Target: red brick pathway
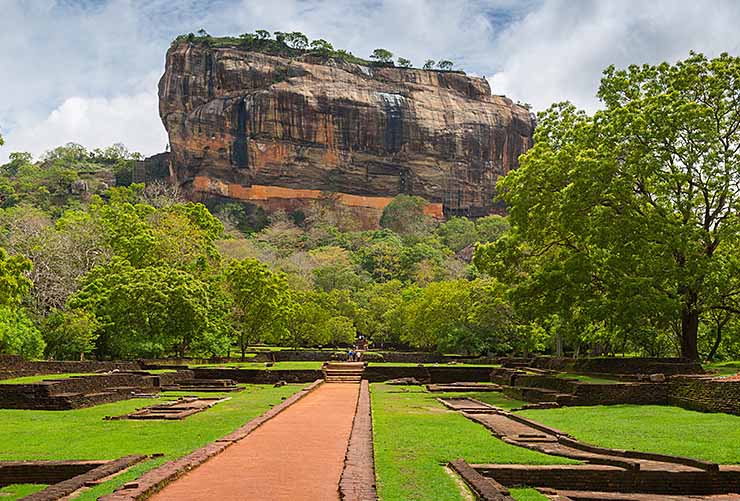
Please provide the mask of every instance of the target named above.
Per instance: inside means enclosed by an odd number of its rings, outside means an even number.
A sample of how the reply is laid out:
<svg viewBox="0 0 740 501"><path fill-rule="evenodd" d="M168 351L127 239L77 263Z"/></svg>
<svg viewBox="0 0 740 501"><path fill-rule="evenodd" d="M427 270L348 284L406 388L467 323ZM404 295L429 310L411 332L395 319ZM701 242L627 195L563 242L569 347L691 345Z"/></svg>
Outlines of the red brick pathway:
<svg viewBox="0 0 740 501"><path fill-rule="evenodd" d="M150 499L158 501L219 500L287 500L335 501L339 499L338 487L354 417L360 384L323 384L317 389L220 454L166 487Z"/></svg>

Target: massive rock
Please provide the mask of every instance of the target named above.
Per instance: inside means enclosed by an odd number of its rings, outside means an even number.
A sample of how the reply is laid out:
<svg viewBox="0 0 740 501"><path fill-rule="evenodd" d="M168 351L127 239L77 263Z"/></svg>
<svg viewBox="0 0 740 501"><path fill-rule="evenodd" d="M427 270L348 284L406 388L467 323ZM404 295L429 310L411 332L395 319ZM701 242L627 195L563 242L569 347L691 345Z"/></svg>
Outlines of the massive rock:
<svg viewBox="0 0 740 501"><path fill-rule="evenodd" d="M296 209L330 192L334 198L362 213L368 226L376 222L383 208L397 193L420 195L429 201L428 212L439 217L454 214L480 216L496 210L493 200L497 178L517 166L517 157L531 145L534 123L527 109L502 96L492 96L487 80L459 73L388 67L366 66L308 55L291 58L250 51L236 47L215 47L184 41L173 44L167 54L165 72L159 84L160 114L169 135L173 176L197 197L219 196L252 202L270 209Z"/></svg>

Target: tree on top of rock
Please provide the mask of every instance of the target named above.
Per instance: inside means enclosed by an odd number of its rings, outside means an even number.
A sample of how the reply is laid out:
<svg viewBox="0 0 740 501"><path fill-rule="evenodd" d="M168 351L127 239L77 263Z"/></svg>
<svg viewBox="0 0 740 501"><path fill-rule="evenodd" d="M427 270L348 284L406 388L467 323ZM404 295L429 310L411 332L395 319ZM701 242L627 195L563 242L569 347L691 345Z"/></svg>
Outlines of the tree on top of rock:
<svg viewBox="0 0 740 501"><path fill-rule="evenodd" d="M397 63L399 67L407 68L411 68L412 66L412 62L408 59L401 57L397 58Z"/></svg>
<svg viewBox="0 0 740 501"><path fill-rule="evenodd" d="M393 53L385 49L379 48L374 50L370 57L372 59L380 63L385 63L383 64L392 63Z"/></svg>
<svg viewBox="0 0 740 501"><path fill-rule="evenodd" d="M446 60L442 60L437 63L437 67L441 70L445 71L449 71L453 69L454 64L452 61Z"/></svg>

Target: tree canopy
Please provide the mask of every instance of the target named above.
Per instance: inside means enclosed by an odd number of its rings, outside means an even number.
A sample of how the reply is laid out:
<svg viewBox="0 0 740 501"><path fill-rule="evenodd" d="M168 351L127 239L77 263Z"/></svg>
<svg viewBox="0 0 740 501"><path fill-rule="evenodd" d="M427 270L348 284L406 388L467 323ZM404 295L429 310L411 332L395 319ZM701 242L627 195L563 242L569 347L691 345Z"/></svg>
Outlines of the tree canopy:
<svg viewBox="0 0 740 501"><path fill-rule="evenodd" d="M559 103L540 115L533 148L521 160L521 167L500 181L499 187L509 208L513 232L497 244L479 246L475 262L479 268L496 274L505 265L519 272L518 296L542 314L556 313L569 320L585 315L619 336L638 336L646 325L657 331L677 330L681 356L695 361L699 356L697 339L702 318L714 311L738 312L738 256L740 176L740 59L724 54L712 60L693 52L688 58L673 65L667 63L606 69L598 94L605 108L590 116L568 103Z"/></svg>

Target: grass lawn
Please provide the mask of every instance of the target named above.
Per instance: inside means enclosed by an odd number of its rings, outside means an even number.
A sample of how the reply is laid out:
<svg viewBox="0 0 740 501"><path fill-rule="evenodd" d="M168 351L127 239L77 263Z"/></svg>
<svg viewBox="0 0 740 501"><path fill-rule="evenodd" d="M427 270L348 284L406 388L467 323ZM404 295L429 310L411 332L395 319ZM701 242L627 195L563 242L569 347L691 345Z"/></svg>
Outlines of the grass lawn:
<svg viewBox="0 0 740 501"><path fill-rule="evenodd" d="M531 488L513 488L508 490L510 490L510 494L518 501L546 501L549 499L547 497L540 493L535 489Z"/></svg>
<svg viewBox="0 0 740 501"><path fill-rule="evenodd" d="M556 409L522 411L520 414L569 433L584 441L602 446L685 456L721 463L740 463L740 417L719 413L702 413L669 406L611 405L613 406L571 407Z"/></svg>
<svg viewBox="0 0 740 501"><path fill-rule="evenodd" d="M467 419L458 413L447 409L434 399L440 396L470 396L508 407L517 407L521 402L511 401L504 403L505 396L489 393L456 393L452 394L428 393L420 386L395 386L378 383L371 385L375 458L379 495L382 500L462 500L460 489L454 478L445 471L444 466L448 461L460 458L472 463L571 464L575 462L560 457L550 456L507 444L492 436L490 432L482 426Z"/></svg>
<svg viewBox="0 0 740 501"><path fill-rule="evenodd" d="M27 376L4 380L0 380L0 384L26 384L33 383L45 380L58 379L64 379L77 376L85 376L96 375L93 373L67 373L63 374L53 374L39 375Z"/></svg>
<svg viewBox="0 0 740 501"><path fill-rule="evenodd" d="M704 369L708 371L717 371L719 375L726 376L736 375L736 374L740 373L740 361L728 361L724 362L712 363L703 364Z"/></svg>
<svg viewBox="0 0 740 501"><path fill-rule="evenodd" d="M427 367L492 367L490 368L500 367L500 364L466 364L460 363L456 364L438 363L426 363L422 364L416 363L384 362L368 362L368 366L403 367L416 367L420 365Z"/></svg>
<svg viewBox="0 0 740 501"><path fill-rule="evenodd" d="M272 367L266 367L265 362L237 362L229 363L207 364L192 365L189 367L224 368L257 369L288 370L319 370L322 368L323 362L317 361L286 361L284 362L276 362Z"/></svg>
<svg viewBox="0 0 740 501"><path fill-rule="evenodd" d="M34 383L46 380L51 380L64 379L77 376L88 376L101 375L101 373L65 373L63 374L51 374L27 376L4 380L0 380L0 384L27 384ZM161 369L157 370L148 370L147 372L154 374L158 374L172 372L176 371L172 369Z"/></svg>
<svg viewBox="0 0 740 501"><path fill-rule="evenodd" d="M591 384L611 384L618 383L621 381L614 379L609 379L601 377L596 377L585 375L576 374L568 373L558 373L555 377L570 379L575 379L581 382Z"/></svg>
<svg viewBox="0 0 740 501"><path fill-rule="evenodd" d="M44 489L48 485L40 484L14 484L1 488L0 489L0 498L7 501L17 500L34 493Z"/></svg>
<svg viewBox="0 0 740 501"><path fill-rule="evenodd" d="M164 457L140 464L109 482L85 492L79 499L95 499L160 464L184 455L234 430L306 385L291 385L275 388L270 385L248 385L245 391L222 394L216 393L200 394L204 396L229 396L231 400L218 404L210 409L180 421L148 421L124 420L104 421L104 417L124 414L139 408L179 396L198 394L193 392L179 393L167 393L164 399L134 399L82 409L63 411L0 410L0 427L3 437L0 449L0 460L62 459L73 460L96 459L112 459L131 454L165 453Z"/></svg>

